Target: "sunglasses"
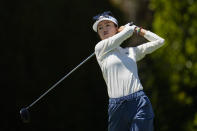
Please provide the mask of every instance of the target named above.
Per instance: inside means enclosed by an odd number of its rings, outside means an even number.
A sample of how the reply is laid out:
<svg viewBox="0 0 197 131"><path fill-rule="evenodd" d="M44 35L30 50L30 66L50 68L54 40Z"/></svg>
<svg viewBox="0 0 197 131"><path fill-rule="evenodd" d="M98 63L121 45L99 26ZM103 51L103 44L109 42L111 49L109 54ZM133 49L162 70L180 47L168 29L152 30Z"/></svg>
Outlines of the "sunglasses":
<svg viewBox="0 0 197 131"><path fill-rule="evenodd" d="M112 12L110 11L106 11L93 17L94 22L95 21L100 20L98 19L102 16L103 17L110 18L108 17L113 16Z"/></svg>

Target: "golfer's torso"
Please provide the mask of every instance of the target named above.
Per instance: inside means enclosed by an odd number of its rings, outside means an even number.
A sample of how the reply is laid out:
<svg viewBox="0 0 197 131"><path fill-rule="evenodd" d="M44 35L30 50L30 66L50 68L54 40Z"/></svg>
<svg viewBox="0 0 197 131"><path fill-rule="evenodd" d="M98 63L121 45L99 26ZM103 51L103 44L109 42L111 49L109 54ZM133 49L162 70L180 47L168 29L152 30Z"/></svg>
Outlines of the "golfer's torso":
<svg viewBox="0 0 197 131"><path fill-rule="evenodd" d="M106 54L103 60L100 64L102 70L103 76L107 85L109 97L112 98L116 98L128 95L143 89L143 88L138 77L137 66L136 62L135 61L133 57L132 59L132 54L127 54L123 49L119 47L111 51Z"/></svg>

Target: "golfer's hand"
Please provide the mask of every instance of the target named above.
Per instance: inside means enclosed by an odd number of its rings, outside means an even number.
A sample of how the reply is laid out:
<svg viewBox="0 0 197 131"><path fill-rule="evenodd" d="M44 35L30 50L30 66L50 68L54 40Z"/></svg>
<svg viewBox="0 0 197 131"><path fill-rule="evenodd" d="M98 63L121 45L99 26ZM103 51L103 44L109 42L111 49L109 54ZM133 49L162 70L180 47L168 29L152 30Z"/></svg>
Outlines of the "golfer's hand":
<svg viewBox="0 0 197 131"><path fill-rule="evenodd" d="M138 34L142 36L144 36L146 32L146 30L142 28L138 27L134 27L136 28L134 29L136 34Z"/></svg>
<svg viewBox="0 0 197 131"><path fill-rule="evenodd" d="M120 32L126 27L124 26L120 26L118 30L118 32Z"/></svg>

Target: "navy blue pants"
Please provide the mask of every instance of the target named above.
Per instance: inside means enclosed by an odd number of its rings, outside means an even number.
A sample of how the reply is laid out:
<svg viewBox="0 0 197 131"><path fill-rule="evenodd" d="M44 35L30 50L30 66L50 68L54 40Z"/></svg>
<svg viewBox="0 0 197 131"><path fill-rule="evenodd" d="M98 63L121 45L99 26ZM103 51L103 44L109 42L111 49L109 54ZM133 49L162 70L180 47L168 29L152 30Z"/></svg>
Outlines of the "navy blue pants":
<svg viewBox="0 0 197 131"><path fill-rule="evenodd" d="M154 115L153 111L152 106L148 98L143 91L138 91L138 92L131 94L130 95L118 98L110 98L109 101L109 105L108 112L109 116L108 121L108 131L153 131L153 121Z"/></svg>

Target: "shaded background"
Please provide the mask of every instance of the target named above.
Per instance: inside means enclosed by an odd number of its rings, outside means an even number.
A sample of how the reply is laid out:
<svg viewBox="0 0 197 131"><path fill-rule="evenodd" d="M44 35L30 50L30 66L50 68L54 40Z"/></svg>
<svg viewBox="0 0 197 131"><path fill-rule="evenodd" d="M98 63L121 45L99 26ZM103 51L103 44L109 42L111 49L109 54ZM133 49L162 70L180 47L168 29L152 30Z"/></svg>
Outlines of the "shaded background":
<svg viewBox="0 0 197 131"><path fill-rule="evenodd" d="M92 29L92 16L107 10L111 10L122 26L132 20L137 25L156 33L165 39L165 46L151 54L146 56L143 60L138 63L140 79L148 96L151 100L155 114L155 120L154 122L156 131L197 131L197 97L196 93L197 89L197 49L196 45L197 41L197 1L193 0L178 1L162 0L82 0L72 0L74 1L58 0L54 1L50 0L19 0L14 3L10 1L1 1L0 5L2 20L0 21L1 31L1 41L3 49L1 53L1 76L3 76L1 80L2 85L9 94L2 94L2 121L0 129L5 131L14 130L22 131L53 130L61 131L65 130L78 131L86 131L90 130L107 131L107 111L108 99L106 87L99 67L94 57L77 70L68 78L30 109L31 117L31 123L26 124L22 123L19 114L20 109L29 105L55 83L92 53L96 44L99 40L96 34ZM143 38L133 36L126 46L135 46L144 42Z"/></svg>

